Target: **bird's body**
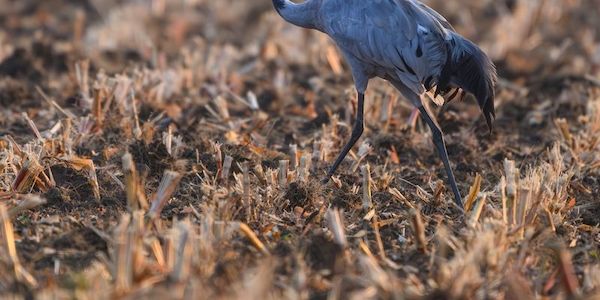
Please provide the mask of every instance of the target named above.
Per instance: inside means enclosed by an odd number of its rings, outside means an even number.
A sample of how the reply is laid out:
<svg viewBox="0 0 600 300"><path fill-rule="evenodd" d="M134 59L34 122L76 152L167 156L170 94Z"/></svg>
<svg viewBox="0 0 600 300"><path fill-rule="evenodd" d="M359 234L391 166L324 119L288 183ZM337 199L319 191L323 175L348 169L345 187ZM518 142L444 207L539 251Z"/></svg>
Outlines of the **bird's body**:
<svg viewBox="0 0 600 300"><path fill-rule="evenodd" d="M416 0L308 0L300 4L296 4L287 0L273 0L274 6L282 17L291 23L303 27L318 30L327 34L334 40L351 68L356 88L359 96L357 118L350 142L346 146L329 172L328 178L331 176L363 131L363 102L369 79L379 77L388 81L419 109L424 120L432 130L434 142L443 160L457 204L463 205L449 164L441 131L424 107L420 95L436 86L436 93L446 93L452 89L461 89L474 95L477 99L491 131L491 120L494 115L494 86L496 78L495 69L492 62L478 47L455 32L451 25L437 12Z"/></svg>
<svg viewBox="0 0 600 300"><path fill-rule="evenodd" d="M348 61L354 62L353 69L364 74L366 78L379 77L404 84L414 92L420 94L424 91L421 84L429 74L439 74L446 59L445 42L443 32L431 24L437 24L414 8L412 2L379 1L339 0L323 1L320 16L322 29L335 41ZM330 10L337 11L346 18L338 18L322 12ZM409 20L403 12L411 10L418 20ZM429 49L429 55L423 54L423 49ZM367 85L362 81L359 85ZM434 28L433 31L426 28Z"/></svg>

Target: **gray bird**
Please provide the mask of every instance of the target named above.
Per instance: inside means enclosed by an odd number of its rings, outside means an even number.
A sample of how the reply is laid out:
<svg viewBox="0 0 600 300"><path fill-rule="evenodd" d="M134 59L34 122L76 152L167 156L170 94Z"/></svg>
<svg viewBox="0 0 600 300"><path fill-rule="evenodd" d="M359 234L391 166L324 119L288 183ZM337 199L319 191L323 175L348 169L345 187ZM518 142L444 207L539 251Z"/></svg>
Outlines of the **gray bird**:
<svg viewBox="0 0 600 300"><path fill-rule="evenodd" d="M273 4L278 13L287 21L298 26L323 32L333 39L351 69L358 96L356 118L349 142L345 146L328 172L325 182L332 176L349 151L363 133L364 96L370 79L376 77L383 78L389 82L418 109L424 121L432 131L433 142L443 162L456 203L462 208L462 199L450 165L442 131L423 104L420 95L435 88L435 94L447 95L454 90L449 102L459 90L473 95L477 99L491 133L492 127L492 120L495 116L494 104L496 75L495 66L483 51L470 41L458 34L444 17L426 5L416 0L307 0L302 3L294 3L288 0L273 0Z"/></svg>

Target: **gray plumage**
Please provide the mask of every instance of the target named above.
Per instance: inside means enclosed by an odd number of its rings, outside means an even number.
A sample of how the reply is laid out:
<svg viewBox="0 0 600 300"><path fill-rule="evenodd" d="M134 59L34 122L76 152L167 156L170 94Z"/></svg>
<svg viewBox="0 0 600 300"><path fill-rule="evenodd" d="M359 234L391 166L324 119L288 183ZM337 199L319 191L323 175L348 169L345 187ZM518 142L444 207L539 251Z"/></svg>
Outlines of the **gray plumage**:
<svg viewBox="0 0 600 300"><path fill-rule="evenodd" d="M424 120L432 130L434 143L444 163L457 204L462 207L462 200L449 164L441 130L424 107L420 96L426 91L436 88L436 93L446 94L453 89L460 89L475 96L491 131L494 113L494 89L496 78L495 67L489 58L473 43L456 33L446 19L432 9L417 0L308 0L298 5L288 0L273 0L274 7L284 19L295 25L324 32L334 40L351 69L357 91L359 96L357 118L350 140L330 170L327 179L333 174L345 156L362 133L364 96L370 79L376 77L386 79L419 109Z"/></svg>

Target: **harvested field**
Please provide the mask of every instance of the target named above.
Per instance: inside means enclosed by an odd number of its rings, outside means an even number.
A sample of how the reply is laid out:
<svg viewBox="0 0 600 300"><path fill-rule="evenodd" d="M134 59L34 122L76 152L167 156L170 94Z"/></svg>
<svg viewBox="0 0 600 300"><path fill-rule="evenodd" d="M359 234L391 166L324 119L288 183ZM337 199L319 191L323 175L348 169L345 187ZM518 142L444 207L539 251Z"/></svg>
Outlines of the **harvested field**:
<svg viewBox="0 0 600 300"><path fill-rule="evenodd" d="M443 108L431 104L445 133L449 154L466 206L464 215L457 207L444 181L446 176L426 125L410 118L412 107L386 81L372 80L367 95L365 133L328 185L320 182L350 133L356 102L351 74L334 45L325 35L287 25L275 12L270 1L64 0L0 0L0 298L15 299L148 299L600 299L600 8L595 0L425 0L449 20L458 32L477 42L492 57L498 68L495 130L490 134L472 96Z"/></svg>

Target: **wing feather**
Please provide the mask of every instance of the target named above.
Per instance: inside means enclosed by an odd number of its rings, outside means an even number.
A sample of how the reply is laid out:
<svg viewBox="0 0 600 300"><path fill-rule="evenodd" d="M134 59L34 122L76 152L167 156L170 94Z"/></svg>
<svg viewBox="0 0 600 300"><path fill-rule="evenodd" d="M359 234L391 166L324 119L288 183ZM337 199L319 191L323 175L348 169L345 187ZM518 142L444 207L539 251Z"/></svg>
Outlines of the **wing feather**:
<svg viewBox="0 0 600 300"><path fill-rule="evenodd" d="M433 17L446 29L455 32L455 30L451 24L441 15L436 11L428 6L420 2L418 3L420 7L420 8L427 12L429 14Z"/></svg>

